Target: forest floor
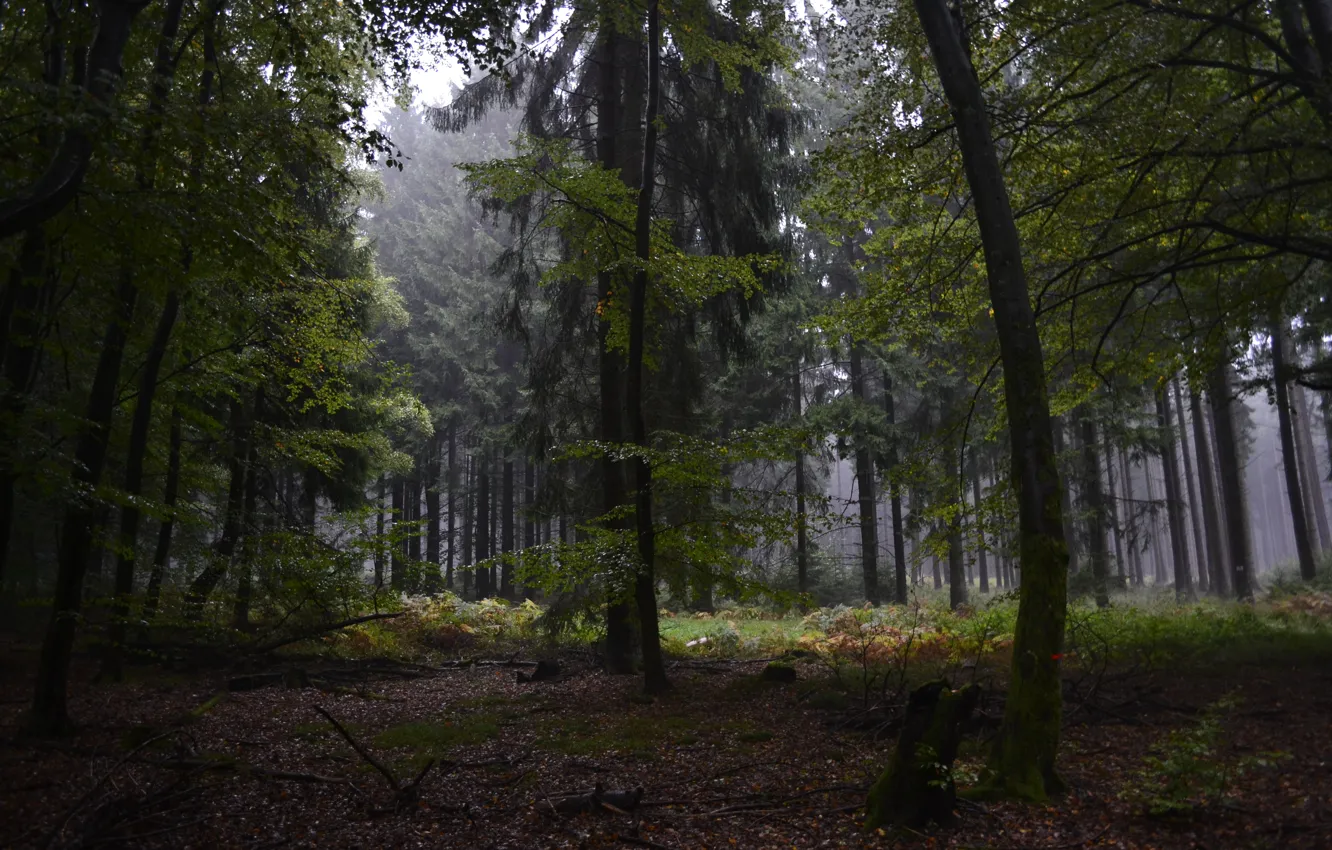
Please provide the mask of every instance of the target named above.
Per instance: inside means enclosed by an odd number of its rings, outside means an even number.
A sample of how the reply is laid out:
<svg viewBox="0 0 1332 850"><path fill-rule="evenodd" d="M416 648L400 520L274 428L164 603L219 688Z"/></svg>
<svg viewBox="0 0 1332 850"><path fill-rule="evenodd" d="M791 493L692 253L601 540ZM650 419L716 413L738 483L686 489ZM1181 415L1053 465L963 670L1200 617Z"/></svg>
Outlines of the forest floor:
<svg viewBox="0 0 1332 850"><path fill-rule="evenodd" d="M955 826L901 834L866 833L862 825L865 790L885 764L892 740L892 718L833 688L818 665L800 662L795 684L764 683L758 661L676 662L669 695L648 701L636 677L612 677L569 655L557 680L521 685L510 667L442 669L402 664L307 662L321 688L272 686L228 693L226 674L142 672L124 684L96 685L90 661L76 668L70 707L82 731L60 743L25 740L18 732L35 657L30 646L0 645L0 847L267 848L285 847L656 848L953 847L964 848L1332 848L1332 671L1326 665L1271 659L1250 666L1145 672L1101 677L1095 700L1069 697L1060 765L1070 791L1051 805L963 802ZM551 813L552 803L599 785L608 791L644 788L640 804L630 812L602 806L593 814ZM963 785L974 774L999 707L993 695L962 751L955 773ZM355 750L315 707L333 716L391 780ZM1179 804L1175 815L1147 813L1162 798ZM413 786L422 766L440 760ZM331 687L335 673L351 684Z"/></svg>

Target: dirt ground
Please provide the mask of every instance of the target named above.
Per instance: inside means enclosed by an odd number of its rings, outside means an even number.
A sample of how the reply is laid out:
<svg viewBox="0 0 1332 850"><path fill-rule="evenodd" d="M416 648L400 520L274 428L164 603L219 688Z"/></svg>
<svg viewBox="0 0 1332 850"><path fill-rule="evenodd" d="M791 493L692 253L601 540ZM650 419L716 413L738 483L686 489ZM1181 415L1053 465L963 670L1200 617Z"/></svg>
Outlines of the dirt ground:
<svg viewBox="0 0 1332 850"><path fill-rule="evenodd" d="M250 690L228 693L228 674L140 671L126 684L93 685L91 665L77 667L70 708L82 731L66 741L40 743L19 735L30 684L32 648L7 643L0 658L0 847L265 848L288 847L657 848L955 847L968 848L1332 848L1332 670L1272 665L1207 672L1156 672L1106 682L1093 703L1070 698L1060 766L1070 791L1051 805L961 803L955 826L905 834L867 833L862 827L864 791L886 763L891 744L891 718L820 684L818 667L801 664L796 684L761 683L758 663L681 664L672 668L673 692L649 702L635 678L613 677L568 658L557 681L519 684L511 667L440 669L390 664L310 671L314 688L297 676ZM1228 693L1236 698L1211 761L1224 767L1268 752L1271 763L1229 779L1225 796L1184 815L1151 816L1124 789L1144 786L1138 774L1172 729L1195 727L1204 708ZM977 767L993 725L983 718L971 733L956 770L962 782ZM563 813L561 799L599 787L613 794L592 813ZM342 724L362 755L315 707ZM997 695L985 709L993 720Z"/></svg>

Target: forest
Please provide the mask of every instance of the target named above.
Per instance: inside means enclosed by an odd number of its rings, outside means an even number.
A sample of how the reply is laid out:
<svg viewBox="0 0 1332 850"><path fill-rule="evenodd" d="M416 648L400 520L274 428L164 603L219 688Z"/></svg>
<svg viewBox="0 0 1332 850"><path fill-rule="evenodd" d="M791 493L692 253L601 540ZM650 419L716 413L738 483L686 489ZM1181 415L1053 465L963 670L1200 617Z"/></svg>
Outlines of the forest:
<svg viewBox="0 0 1332 850"><path fill-rule="evenodd" d="M48 0L0 5L0 847L921 848L1322 848L1332 839L1332 0Z"/></svg>

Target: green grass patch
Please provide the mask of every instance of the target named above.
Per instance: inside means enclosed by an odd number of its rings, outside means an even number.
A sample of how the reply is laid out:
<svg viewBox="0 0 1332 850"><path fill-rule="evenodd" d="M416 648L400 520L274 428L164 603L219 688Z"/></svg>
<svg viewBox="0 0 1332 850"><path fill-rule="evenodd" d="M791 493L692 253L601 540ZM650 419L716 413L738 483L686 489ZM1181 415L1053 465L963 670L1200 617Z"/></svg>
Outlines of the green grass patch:
<svg viewBox="0 0 1332 850"><path fill-rule="evenodd" d="M494 739L500 734L499 725L492 720L480 717L464 717L457 719L444 719L411 722L391 727L376 735L373 740L376 746L384 749L405 750L411 751L406 760L400 760L399 765L406 764L417 770L428 761L448 758L457 746L481 744Z"/></svg>
<svg viewBox="0 0 1332 850"><path fill-rule="evenodd" d="M704 720L685 716L650 714L632 714L612 717L553 718L540 729L537 743L541 748L570 755L591 755L608 751L627 752L646 759L654 757L658 748L666 746L686 746L700 742L716 732L718 728Z"/></svg>

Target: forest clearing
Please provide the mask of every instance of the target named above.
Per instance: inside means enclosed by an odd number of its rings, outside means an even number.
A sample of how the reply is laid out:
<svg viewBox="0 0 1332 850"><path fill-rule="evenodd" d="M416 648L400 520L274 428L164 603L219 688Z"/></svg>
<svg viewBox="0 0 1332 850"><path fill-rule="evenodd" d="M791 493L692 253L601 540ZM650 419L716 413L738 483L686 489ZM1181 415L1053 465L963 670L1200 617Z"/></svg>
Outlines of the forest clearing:
<svg viewBox="0 0 1332 850"><path fill-rule="evenodd" d="M594 847L1315 848L1332 847L1332 0L0 0L0 845L20 847Z"/></svg>
<svg viewBox="0 0 1332 850"><path fill-rule="evenodd" d="M1221 604L1186 615L1159 601L1110 613L1081 605L1064 674L1066 715L1059 762L1068 792L1048 805L967 800L1001 715L1011 602L955 617L941 607L879 616L843 607L785 619L743 619L754 610L666 619L673 690L659 698L646 698L634 678L605 674L590 648L546 646L530 614L459 604L445 614L367 626L248 665L252 672L146 668L118 684L79 682L70 699L86 727L58 746L14 737L19 706L6 699L0 719L0 822L8 823L0 844L16 847L602 847L1317 848L1332 840L1332 672L1332 596L1276 597L1254 613ZM964 792L954 824L894 831L864 829L865 793L882 772L901 724L903 690L942 675L986 689L951 771ZM462 663L427 644L469 621L480 640ZM550 680L520 681L533 665L510 658L534 653L560 667ZM7 646L6 693L32 654ZM791 681L765 672L775 665L795 673Z"/></svg>

